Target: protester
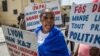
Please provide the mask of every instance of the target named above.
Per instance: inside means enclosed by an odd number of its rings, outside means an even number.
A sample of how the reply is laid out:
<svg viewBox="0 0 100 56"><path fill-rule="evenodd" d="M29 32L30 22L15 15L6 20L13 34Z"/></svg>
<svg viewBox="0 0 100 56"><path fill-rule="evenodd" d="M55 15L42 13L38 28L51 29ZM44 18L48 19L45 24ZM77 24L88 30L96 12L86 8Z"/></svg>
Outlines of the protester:
<svg viewBox="0 0 100 56"><path fill-rule="evenodd" d="M67 44L70 44L71 56L75 55L74 54L74 52L75 42L68 40L67 39ZM69 25L67 25L65 32L65 36L68 37L68 33Z"/></svg>
<svg viewBox="0 0 100 56"><path fill-rule="evenodd" d="M100 49L96 47L85 44L79 44L75 54L74 56L100 56Z"/></svg>
<svg viewBox="0 0 100 56"><path fill-rule="evenodd" d="M17 18L18 24L19 29L20 27L20 23L21 19L20 14Z"/></svg>
<svg viewBox="0 0 100 56"><path fill-rule="evenodd" d="M64 26L68 26L67 27L65 31L65 36L68 37L68 33L69 25L65 25L66 21L68 23L69 22L69 18L66 13L65 13L62 18L63 20L63 22ZM73 41L67 40L67 44L70 44L71 55L75 54L74 53L74 49L75 43Z"/></svg>
<svg viewBox="0 0 100 56"><path fill-rule="evenodd" d="M69 52L67 47L65 41L64 37L62 33L59 29L59 28L56 27L54 23L54 20L55 16L52 10L50 9L44 9L40 15L40 21L42 25L35 30L36 34L38 38L38 42L37 40L38 44L38 56L69 56Z"/></svg>
<svg viewBox="0 0 100 56"><path fill-rule="evenodd" d="M75 56L90 56L89 51L91 48L91 46L84 44L79 44L75 54Z"/></svg>
<svg viewBox="0 0 100 56"><path fill-rule="evenodd" d="M91 0L95 3L96 2L100 2L100 0Z"/></svg>
<svg viewBox="0 0 100 56"><path fill-rule="evenodd" d="M20 29L26 30L26 26L24 17L25 17L24 13L20 13L20 14L17 19L18 20L18 24Z"/></svg>
<svg viewBox="0 0 100 56"><path fill-rule="evenodd" d="M100 48L95 47L91 47L90 52L89 52L91 56L100 56Z"/></svg>
<svg viewBox="0 0 100 56"><path fill-rule="evenodd" d="M24 13L21 13L20 16L21 16L20 27L21 29L26 30L26 26L25 19L24 20L25 16Z"/></svg>
<svg viewBox="0 0 100 56"><path fill-rule="evenodd" d="M67 18L67 14L63 14L65 15L62 15L62 21L65 27L65 21Z"/></svg>

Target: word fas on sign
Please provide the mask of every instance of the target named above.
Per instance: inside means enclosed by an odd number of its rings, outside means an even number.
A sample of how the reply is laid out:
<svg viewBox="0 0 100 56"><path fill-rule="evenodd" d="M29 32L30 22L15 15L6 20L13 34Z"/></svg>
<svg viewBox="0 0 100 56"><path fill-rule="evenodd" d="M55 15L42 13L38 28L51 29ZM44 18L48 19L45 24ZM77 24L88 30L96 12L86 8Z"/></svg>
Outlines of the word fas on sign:
<svg viewBox="0 0 100 56"><path fill-rule="evenodd" d="M86 5L78 5L80 6L75 6L74 13L85 13L86 9Z"/></svg>

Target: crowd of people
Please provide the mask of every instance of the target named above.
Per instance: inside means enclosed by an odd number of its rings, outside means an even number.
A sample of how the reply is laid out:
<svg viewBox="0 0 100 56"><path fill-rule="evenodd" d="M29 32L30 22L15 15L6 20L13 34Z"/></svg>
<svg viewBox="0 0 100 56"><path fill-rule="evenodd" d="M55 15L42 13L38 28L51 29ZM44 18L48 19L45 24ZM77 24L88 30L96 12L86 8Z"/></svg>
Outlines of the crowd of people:
<svg viewBox="0 0 100 56"><path fill-rule="evenodd" d="M55 26L54 21L55 16L51 9L47 9L43 10L43 11L40 15L40 22L43 24L37 28L36 29L34 32L35 32L38 39L37 41L38 43L38 55L41 56L100 56L100 49L96 47L87 45L88 44L79 44L76 51L74 51L75 47L74 49L75 45L75 42L68 40L66 41L68 42L66 42L62 33L59 29L59 28ZM20 14L20 16L18 16L18 17L17 21L18 19L18 24L20 29L26 30L24 17L26 16L24 14ZM63 18L64 26L66 26L65 23L65 19L67 19L67 15L65 13L62 18ZM70 43L70 47L71 53L69 53L69 49L67 48L67 44ZM68 37L68 27L65 32L66 37ZM67 21L69 22L69 18Z"/></svg>

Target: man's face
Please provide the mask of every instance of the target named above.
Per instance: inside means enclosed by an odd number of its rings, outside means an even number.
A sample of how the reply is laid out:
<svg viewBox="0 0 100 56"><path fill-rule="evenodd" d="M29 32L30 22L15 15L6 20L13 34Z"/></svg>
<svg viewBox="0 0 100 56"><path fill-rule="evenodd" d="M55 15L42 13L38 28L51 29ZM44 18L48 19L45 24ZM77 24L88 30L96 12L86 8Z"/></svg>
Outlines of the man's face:
<svg viewBox="0 0 100 56"><path fill-rule="evenodd" d="M43 14L41 18L41 22L43 27L43 32L45 33L49 32L54 25L54 17L50 14Z"/></svg>

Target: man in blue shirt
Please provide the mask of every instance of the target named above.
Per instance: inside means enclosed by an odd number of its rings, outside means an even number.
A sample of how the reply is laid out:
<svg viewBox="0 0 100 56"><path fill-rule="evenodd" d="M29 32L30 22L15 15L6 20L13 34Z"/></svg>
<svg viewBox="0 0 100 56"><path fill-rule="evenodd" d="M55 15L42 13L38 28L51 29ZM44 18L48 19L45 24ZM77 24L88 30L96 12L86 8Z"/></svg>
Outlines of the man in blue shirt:
<svg viewBox="0 0 100 56"><path fill-rule="evenodd" d="M69 56L68 48L67 48L65 40L63 35L61 31L55 26L54 21L55 16L52 10L48 9L44 9L40 15L40 21L42 25L43 26L38 27L35 31L38 38L38 42L37 40L38 44L38 56Z"/></svg>

